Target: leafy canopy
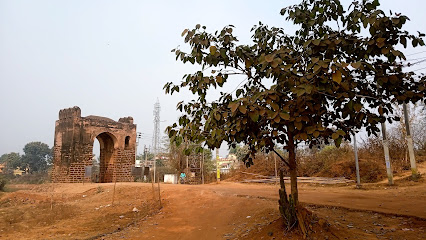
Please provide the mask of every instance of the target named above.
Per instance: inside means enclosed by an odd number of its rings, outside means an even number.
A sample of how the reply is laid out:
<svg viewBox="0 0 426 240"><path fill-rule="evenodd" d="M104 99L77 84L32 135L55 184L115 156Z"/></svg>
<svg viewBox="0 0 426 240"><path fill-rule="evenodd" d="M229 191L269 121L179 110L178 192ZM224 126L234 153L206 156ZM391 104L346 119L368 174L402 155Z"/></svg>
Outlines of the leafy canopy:
<svg viewBox="0 0 426 240"><path fill-rule="evenodd" d="M21 165L21 169L26 169L24 168L29 167L30 172L46 171L52 160L52 151L47 144L40 142L30 142L25 145L23 149L24 153L21 158L20 165Z"/></svg>
<svg viewBox="0 0 426 240"><path fill-rule="evenodd" d="M201 71L184 75L183 79L178 85L170 82L164 86L166 93L173 94L183 88L189 89L194 95L194 99L188 103L180 102L176 108L183 113L178 122L168 127L169 136L178 144L185 140L197 143L204 142L209 148L218 148L223 141L229 144L242 143L249 146L251 157L260 149L270 152L278 143L287 146L293 142L304 141L311 146L321 140L328 142L332 138L337 146L344 139L349 140L352 133L364 126L370 135L379 133L377 125L382 122L397 120L393 115L392 103L424 101L425 87L425 78L403 70L405 57L403 53L397 49L398 45L405 47L410 43L413 47L425 45L422 38L425 34L413 35L402 29L409 17L396 13L387 14L378 8L379 4L377 0L355 1L346 8L337 0L304 0L299 4L283 8L281 12L285 19L300 28L293 34L287 33L281 27L270 27L261 23L253 27L252 44L240 45L233 33L234 26L230 25L214 33L209 33L199 23L193 30L185 29L182 34L190 48L189 53L174 48L176 58L184 63L200 64ZM221 92L220 98L212 102L206 100L208 90L212 88L220 88L233 80L231 76L239 73L247 78L233 93ZM272 85L264 84L267 79L272 80ZM251 160L248 155L244 158L251 164Z"/></svg>

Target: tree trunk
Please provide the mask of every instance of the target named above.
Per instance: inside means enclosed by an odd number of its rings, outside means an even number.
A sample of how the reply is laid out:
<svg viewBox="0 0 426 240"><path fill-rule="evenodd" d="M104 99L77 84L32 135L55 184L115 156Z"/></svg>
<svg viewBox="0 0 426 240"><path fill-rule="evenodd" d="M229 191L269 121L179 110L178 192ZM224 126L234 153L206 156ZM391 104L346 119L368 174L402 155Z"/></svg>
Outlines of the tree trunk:
<svg viewBox="0 0 426 240"><path fill-rule="evenodd" d="M289 166L291 185L291 194L294 200L295 205L297 206L298 204L298 199L297 178L297 173L296 152L296 146L294 142L293 133L289 132L288 135L289 141L288 141L289 161L288 159Z"/></svg>

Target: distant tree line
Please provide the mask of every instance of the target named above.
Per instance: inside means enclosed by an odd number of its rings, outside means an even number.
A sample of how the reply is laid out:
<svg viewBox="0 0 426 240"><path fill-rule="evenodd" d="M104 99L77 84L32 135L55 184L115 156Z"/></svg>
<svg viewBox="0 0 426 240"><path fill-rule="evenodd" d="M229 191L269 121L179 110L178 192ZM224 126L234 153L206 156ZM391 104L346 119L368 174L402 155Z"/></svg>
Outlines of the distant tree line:
<svg viewBox="0 0 426 240"><path fill-rule="evenodd" d="M52 166L53 153L52 149L47 144L40 142L30 142L25 145L23 149L24 155L14 152L4 154L0 156L0 164L6 165L5 166L2 173L6 174L11 174L14 170L18 168L29 173L42 172L46 172L51 164Z"/></svg>

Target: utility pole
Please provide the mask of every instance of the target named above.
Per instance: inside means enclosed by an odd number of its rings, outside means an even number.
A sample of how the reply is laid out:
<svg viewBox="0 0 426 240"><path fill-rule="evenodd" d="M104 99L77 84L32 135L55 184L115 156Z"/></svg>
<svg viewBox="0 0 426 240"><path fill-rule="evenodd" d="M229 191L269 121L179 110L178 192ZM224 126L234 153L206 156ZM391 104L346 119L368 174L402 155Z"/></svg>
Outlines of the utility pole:
<svg viewBox="0 0 426 240"><path fill-rule="evenodd" d="M356 187L359 188L361 187L360 178L359 169L358 152L356 136L356 134L353 135L354 141L354 152L355 156L356 172L357 183Z"/></svg>
<svg viewBox="0 0 426 240"><path fill-rule="evenodd" d="M385 159L387 173L389 186L394 184L393 179L393 174L392 170L391 165L389 154L389 149L387 137L386 132L386 125L385 123L381 123L382 132L383 140L383 144Z"/></svg>
<svg viewBox="0 0 426 240"><path fill-rule="evenodd" d="M145 170L145 166L146 168L148 164L147 161L147 153L148 153L146 145L144 145L144 161L145 159L144 164L143 174L144 176L144 181L146 180L147 176L145 176L144 172Z"/></svg>
<svg viewBox="0 0 426 240"><path fill-rule="evenodd" d="M217 183L221 182L220 181L220 172L219 157L219 150L220 149L216 148L216 158L217 174Z"/></svg>
<svg viewBox="0 0 426 240"><path fill-rule="evenodd" d="M408 110L407 107L406 103L403 103L403 107L405 123L406 131L407 135L406 136L407 143L409 154L410 161L411 167L412 176L413 178L417 178L418 172L417 170L415 157L414 153L413 140L411 135L411 131L410 127Z"/></svg>
<svg viewBox="0 0 426 240"><path fill-rule="evenodd" d="M201 168L202 180L202 184L204 184L204 150L203 148L202 155L202 161Z"/></svg>
<svg viewBox="0 0 426 240"><path fill-rule="evenodd" d="M275 172L275 180L276 184L278 182L277 178L278 180L277 173L277 165L276 154L273 154L274 158Z"/></svg>
<svg viewBox="0 0 426 240"><path fill-rule="evenodd" d="M137 152L138 148L139 140L142 136L143 135L139 132L137 132L136 137L135 152L135 163L136 165L137 157ZM139 165L140 167L140 164Z"/></svg>
<svg viewBox="0 0 426 240"><path fill-rule="evenodd" d="M159 151L160 139L160 108L161 110L160 104L158 99L157 97L157 101L154 105L154 113L153 111L154 119L154 131L153 138L154 166L154 174L153 172L154 181L155 183L156 177L156 161L157 155Z"/></svg>

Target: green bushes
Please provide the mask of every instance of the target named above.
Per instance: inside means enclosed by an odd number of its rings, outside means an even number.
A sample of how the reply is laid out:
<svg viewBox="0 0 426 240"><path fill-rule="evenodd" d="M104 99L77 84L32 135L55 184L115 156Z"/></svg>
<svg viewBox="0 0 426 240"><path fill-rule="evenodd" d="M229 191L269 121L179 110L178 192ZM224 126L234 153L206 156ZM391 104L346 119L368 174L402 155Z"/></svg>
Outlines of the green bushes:
<svg viewBox="0 0 426 240"><path fill-rule="evenodd" d="M7 181L4 177L0 175L0 191L4 191L3 192L5 191L5 187L7 183Z"/></svg>
<svg viewBox="0 0 426 240"><path fill-rule="evenodd" d="M47 172L37 172L35 173L28 174L24 174L21 176L12 176L10 179L10 183L13 184L42 184L48 182L49 182L49 176Z"/></svg>

